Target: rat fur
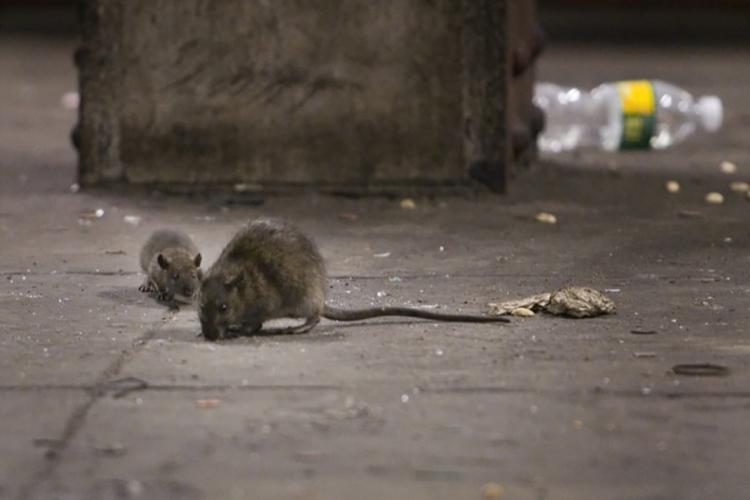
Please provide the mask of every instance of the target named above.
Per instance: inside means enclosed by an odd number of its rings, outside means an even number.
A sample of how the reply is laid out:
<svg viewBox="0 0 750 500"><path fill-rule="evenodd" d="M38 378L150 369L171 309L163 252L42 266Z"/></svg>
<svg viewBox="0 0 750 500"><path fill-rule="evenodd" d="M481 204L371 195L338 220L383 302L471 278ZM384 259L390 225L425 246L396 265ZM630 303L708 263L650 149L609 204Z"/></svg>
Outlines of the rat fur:
<svg viewBox="0 0 750 500"><path fill-rule="evenodd" d="M325 304L327 281L324 262L315 244L296 227L283 221L271 219L258 219L240 230L226 246L217 260L207 272L201 284L198 312L204 337L209 341L228 336L232 330L250 334L260 330L265 321L283 318L297 318L306 320L303 324L287 329L285 333L303 333L313 328L322 317L340 321L352 321L384 316L407 316L442 321L471 322L509 322L506 318L483 316L444 314L402 307L383 307L355 310L333 308Z"/></svg>
<svg viewBox="0 0 750 500"><path fill-rule="evenodd" d="M196 246L188 235L180 231L171 229L161 229L153 232L142 248L140 255L140 265L146 276L145 282L139 287L139 291L155 293L159 300L175 305L178 300L182 302L191 302L199 289L202 276L200 268L202 257Z"/></svg>

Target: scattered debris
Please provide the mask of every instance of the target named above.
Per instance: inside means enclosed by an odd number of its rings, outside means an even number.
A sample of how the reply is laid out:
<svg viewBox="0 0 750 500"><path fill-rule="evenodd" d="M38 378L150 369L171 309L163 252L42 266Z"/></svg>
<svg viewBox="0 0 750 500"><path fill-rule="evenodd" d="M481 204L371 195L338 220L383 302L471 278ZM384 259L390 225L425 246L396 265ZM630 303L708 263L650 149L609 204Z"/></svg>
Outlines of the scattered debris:
<svg viewBox="0 0 750 500"><path fill-rule="evenodd" d="M337 216L341 219L352 222L354 222L358 220L358 215L354 213L342 213Z"/></svg>
<svg viewBox="0 0 750 500"><path fill-rule="evenodd" d="M721 193L717 192L708 192L705 197L705 201L710 204L716 204L714 205L722 204L724 201L724 197Z"/></svg>
<svg viewBox="0 0 750 500"><path fill-rule="evenodd" d="M126 252L122 250L108 250L104 252L107 255L126 255Z"/></svg>
<svg viewBox="0 0 750 500"><path fill-rule="evenodd" d="M389 277L388 280L390 282L402 282L402 278L401 278L398 276L392 276L394 277Z"/></svg>
<svg viewBox="0 0 750 500"><path fill-rule="evenodd" d="M631 334L638 335L653 335L657 334L657 330L650 330L634 329L630 331Z"/></svg>
<svg viewBox="0 0 750 500"><path fill-rule="evenodd" d="M502 315L511 314L515 309L524 308L536 312L543 311L549 302L550 293L543 293L527 297L523 299L508 301L501 303L491 303L487 305L490 307L490 314L497 315Z"/></svg>
<svg viewBox="0 0 750 500"><path fill-rule="evenodd" d="M81 219L88 220L102 218L105 212L103 208L99 208L94 210L86 211L79 213L79 218Z"/></svg>
<svg viewBox="0 0 750 500"><path fill-rule="evenodd" d="M737 181L736 182L732 182L729 186L731 191L739 193L745 193L749 191L750 191L750 184L746 182L742 181Z"/></svg>
<svg viewBox="0 0 750 500"><path fill-rule="evenodd" d="M703 213L698 211L688 210L682 210L678 212L678 216L685 218L699 218L703 217Z"/></svg>
<svg viewBox="0 0 750 500"><path fill-rule="evenodd" d="M567 287L554 292L550 297L550 301L545 310L553 315L561 315L578 318L592 317L615 312L615 306L613 301L598 291L587 287Z"/></svg>
<svg viewBox="0 0 750 500"><path fill-rule="evenodd" d="M125 222L131 225L135 226L139 225L142 219L140 216L134 215L125 215L123 218L124 222Z"/></svg>
<svg viewBox="0 0 750 500"><path fill-rule="evenodd" d="M546 212L540 212L535 216L535 220L541 223L550 224L557 224L557 217L553 214Z"/></svg>
<svg viewBox="0 0 750 500"><path fill-rule="evenodd" d="M649 351L647 352L635 352L633 353L634 357L639 358L653 358L657 356L656 352Z"/></svg>
<svg viewBox="0 0 750 500"><path fill-rule="evenodd" d="M504 492L504 488L500 485L496 483L491 482L485 484L482 488L482 492L483 500L496 500L500 499Z"/></svg>
<svg viewBox="0 0 750 500"><path fill-rule="evenodd" d="M620 293L622 289L618 288L607 288L603 290L605 291L603 292L610 293Z"/></svg>
<svg viewBox="0 0 750 500"><path fill-rule="evenodd" d="M257 184L245 183L237 183L233 185L233 190L238 193L253 192L257 192L261 191L261 186Z"/></svg>
<svg viewBox="0 0 750 500"><path fill-rule="evenodd" d="M495 315L513 314L513 311L520 309L527 309L533 312L543 311L555 315L565 316L577 318L591 317L615 312L615 305L613 301L601 293L593 289L584 287L565 287L554 292L534 295L523 299L499 303L489 303L490 314Z"/></svg>
<svg viewBox="0 0 750 500"><path fill-rule="evenodd" d="M402 200L401 199L400 206L402 209L412 210L416 208L416 204L414 200L410 198L406 198Z"/></svg>
<svg viewBox="0 0 750 500"><path fill-rule="evenodd" d="M510 315L518 317L530 317L535 316L535 312L528 308L524 307L519 307L515 309L513 309L510 313Z"/></svg>
<svg viewBox="0 0 750 500"><path fill-rule="evenodd" d="M380 298L386 297L389 294L385 291L378 291L376 294L377 297Z"/></svg>
<svg viewBox="0 0 750 500"><path fill-rule="evenodd" d="M665 182L665 188L667 192L674 194L679 192L681 188L679 182L672 180Z"/></svg>
<svg viewBox="0 0 750 500"><path fill-rule="evenodd" d="M78 193L80 190L80 186L78 183L74 183L70 185L68 189L71 193Z"/></svg>
<svg viewBox="0 0 750 500"><path fill-rule="evenodd" d="M737 172L737 166L733 162L727 161L723 161L720 165L720 169L722 173L729 174L733 174Z"/></svg>
<svg viewBox="0 0 750 500"><path fill-rule="evenodd" d="M390 256L391 254L391 252L385 252L381 253L373 254L373 257L378 258L386 258Z"/></svg>
<svg viewBox="0 0 750 500"><path fill-rule="evenodd" d="M676 375L697 376L727 376L730 372L729 368L725 366L707 363L698 363L696 364L680 364L673 366L672 370Z"/></svg>
<svg viewBox="0 0 750 500"><path fill-rule="evenodd" d="M221 403L221 400L217 399L200 399L195 401L196 406L203 409L210 409L218 407Z"/></svg>

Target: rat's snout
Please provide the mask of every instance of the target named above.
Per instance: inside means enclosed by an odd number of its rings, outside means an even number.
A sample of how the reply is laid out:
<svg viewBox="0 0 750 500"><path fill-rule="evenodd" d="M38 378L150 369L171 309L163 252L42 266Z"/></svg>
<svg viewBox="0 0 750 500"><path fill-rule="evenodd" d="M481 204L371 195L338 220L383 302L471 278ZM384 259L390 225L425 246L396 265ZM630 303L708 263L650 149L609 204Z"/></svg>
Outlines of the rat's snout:
<svg viewBox="0 0 750 500"><path fill-rule="evenodd" d="M201 327L202 333L205 339L210 341L214 341L224 336L225 329L218 325L214 323L201 320Z"/></svg>
<svg viewBox="0 0 750 500"><path fill-rule="evenodd" d="M193 297L195 293L195 288L189 285L185 285L183 288L182 292L184 296L189 297Z"/></svg>

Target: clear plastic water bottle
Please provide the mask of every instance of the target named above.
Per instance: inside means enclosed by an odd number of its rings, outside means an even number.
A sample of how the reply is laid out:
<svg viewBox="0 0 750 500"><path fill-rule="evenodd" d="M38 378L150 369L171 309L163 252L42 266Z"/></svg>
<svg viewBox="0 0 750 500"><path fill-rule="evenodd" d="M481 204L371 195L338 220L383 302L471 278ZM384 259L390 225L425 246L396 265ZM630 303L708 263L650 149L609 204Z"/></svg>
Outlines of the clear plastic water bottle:
<svg viewBox="0 0 750 500"><path fill-rule="evenodd" d="M721 100L715 96L703 96L695 101L690 93L671 84L656 80L634 80L603 84L589 91L547 83L536 83L533 102L544 110L546 119L545 127L538 139L538 145L541 152L557 153L581 148L594 147L609 151L636 149L664 149L684 141L699 128L712 133L721 127L723 112Z"/></svg>

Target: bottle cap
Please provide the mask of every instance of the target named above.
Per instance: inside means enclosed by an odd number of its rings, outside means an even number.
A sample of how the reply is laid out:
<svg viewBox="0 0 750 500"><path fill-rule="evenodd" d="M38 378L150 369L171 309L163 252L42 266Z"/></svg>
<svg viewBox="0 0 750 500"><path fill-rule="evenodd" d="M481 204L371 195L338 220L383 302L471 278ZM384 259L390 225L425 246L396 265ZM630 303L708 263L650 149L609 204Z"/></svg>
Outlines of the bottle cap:
<svg viewBox="0 0 750 500"><path fill-rule="evenodd" d="M700 116L703 128L710 132L715 132L721 127L723 119L723 108L721 100L716 96L702 96L697 103L697 110Z"/></svg>

